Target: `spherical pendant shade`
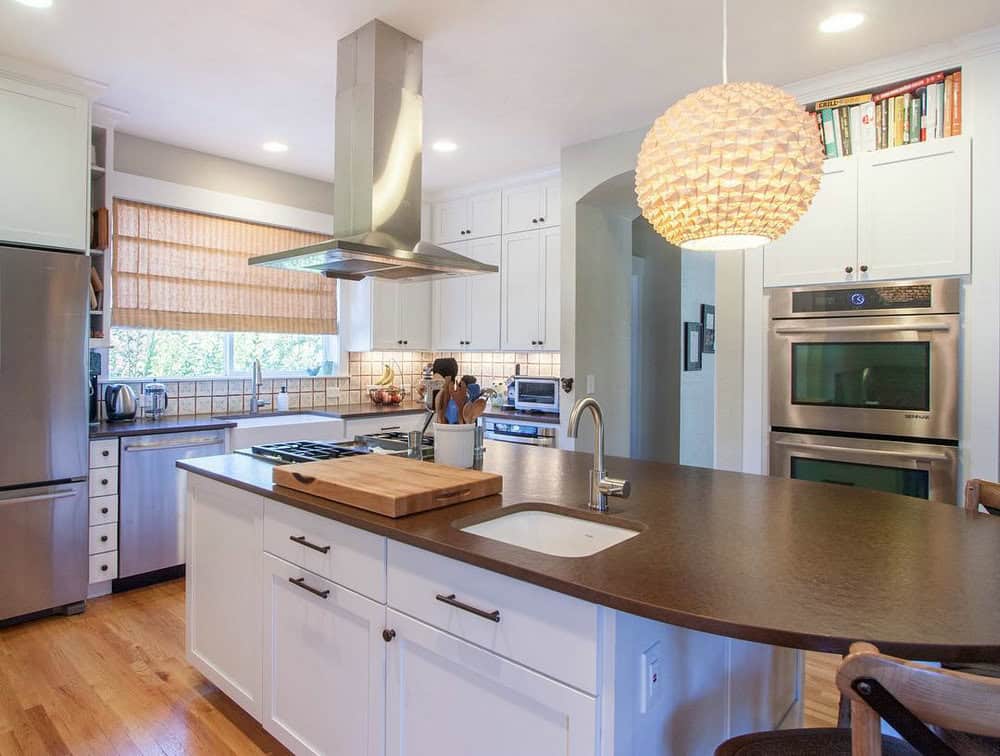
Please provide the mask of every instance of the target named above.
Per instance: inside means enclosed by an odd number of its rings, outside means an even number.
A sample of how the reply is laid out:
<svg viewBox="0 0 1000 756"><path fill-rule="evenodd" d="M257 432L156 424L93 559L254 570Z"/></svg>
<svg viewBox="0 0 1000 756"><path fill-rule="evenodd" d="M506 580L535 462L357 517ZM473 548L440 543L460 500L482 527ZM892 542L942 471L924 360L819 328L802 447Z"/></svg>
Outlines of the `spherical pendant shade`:
<svg viewBox="0 0 1000 756"><path fill-rule="evenodd" d="M808 208L819 186L824 155L813 115L806 112L793 97L775 87L759 83L731 83L700 89L677 102L653 123L640 148L636 170L636 198L646 220L671 244L692 249L716 251L756 247L783 236Z"/></svg>

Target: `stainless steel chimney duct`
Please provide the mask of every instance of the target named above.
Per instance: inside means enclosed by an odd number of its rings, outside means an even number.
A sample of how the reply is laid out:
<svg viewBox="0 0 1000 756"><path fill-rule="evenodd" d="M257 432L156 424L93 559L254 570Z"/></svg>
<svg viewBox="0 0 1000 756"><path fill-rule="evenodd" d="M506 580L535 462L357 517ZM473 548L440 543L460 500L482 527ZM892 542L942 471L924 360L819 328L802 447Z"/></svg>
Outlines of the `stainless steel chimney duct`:
<svg viewBox="0 0 1000 756"><path fill-rule="evenodd" d="M498 267L483 264L420 239L421 220L422 86L422 43L377 19L339 40L337 48L337 84L335 126L334 238L314 245L252 258L249 264L321 272L330 277L358 280L368 275L396 279L436 275L496 272Z"/></svg>

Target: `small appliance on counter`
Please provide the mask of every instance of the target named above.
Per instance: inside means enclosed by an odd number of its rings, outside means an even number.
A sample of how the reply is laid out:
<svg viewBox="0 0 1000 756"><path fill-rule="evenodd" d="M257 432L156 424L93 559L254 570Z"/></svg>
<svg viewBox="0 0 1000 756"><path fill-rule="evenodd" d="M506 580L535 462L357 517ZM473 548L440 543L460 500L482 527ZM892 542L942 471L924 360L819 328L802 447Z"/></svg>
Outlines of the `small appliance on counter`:
<svg viewBox="0 0 1000 756"><path fill-rule="evenodd" d="M514 376L513 381L513 406L515 410L554 413L559 412L561 379L557 377L542 377Z"/></svg>
<svg viewBox="0 0 1000 756"><path fill-rule="evenodd" d="M135 419L137 411L137 401L135 393L127 384L114 384L106 385L104 396L106 420L113 423L131 421Z"/></svg>
<svg viewBox="0 0 1000 756"><path fill-rule="evenodd" d="M160 419L167 407L169 400L166 387L163 383L150 383L143 386L143 414L148 418L155 420Z"/></svg>

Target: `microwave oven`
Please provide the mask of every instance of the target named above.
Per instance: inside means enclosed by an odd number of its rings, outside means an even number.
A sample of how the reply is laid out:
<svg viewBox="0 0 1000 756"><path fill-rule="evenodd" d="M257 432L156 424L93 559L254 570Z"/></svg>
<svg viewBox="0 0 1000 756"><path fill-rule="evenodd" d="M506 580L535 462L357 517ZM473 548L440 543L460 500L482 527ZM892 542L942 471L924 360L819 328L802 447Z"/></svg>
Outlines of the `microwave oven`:
<svg viewBox="0 0 1000 756"><path fill-rule="evenodd" d="M513 401L515 410L555 413L559 412L559 403L560 379L556 377L539 377L515 376L513 386Z"/></svg>

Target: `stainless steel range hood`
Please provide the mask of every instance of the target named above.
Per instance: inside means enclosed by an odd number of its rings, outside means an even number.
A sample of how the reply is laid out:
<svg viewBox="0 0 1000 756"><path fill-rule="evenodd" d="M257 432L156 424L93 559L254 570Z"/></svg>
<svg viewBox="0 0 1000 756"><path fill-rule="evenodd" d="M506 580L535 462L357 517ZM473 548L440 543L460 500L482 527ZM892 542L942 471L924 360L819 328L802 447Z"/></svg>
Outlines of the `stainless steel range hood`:
<svg viewBox="0 0 1000 756"><path fill-rule="evenodd" d="M369 276L397 279L494 272L498 269L421 240L422 43L376 19L338 41L335 130L334 237L319 244L251 258L249 264L322 273L329 277L356 280Z"/></svg>

